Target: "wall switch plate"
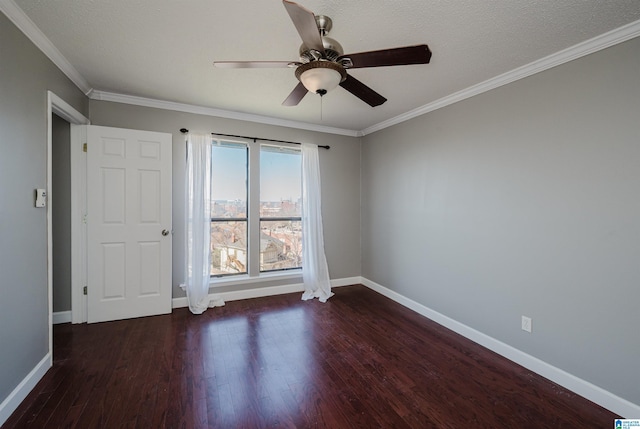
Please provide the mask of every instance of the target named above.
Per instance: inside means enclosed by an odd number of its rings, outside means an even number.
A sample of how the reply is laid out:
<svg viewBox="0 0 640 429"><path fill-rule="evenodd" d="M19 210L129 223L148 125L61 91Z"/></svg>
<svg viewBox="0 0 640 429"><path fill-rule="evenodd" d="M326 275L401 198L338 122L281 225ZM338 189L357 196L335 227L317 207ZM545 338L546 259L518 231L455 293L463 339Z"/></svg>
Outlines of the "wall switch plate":
<svg viewBox="0 0 640 429"><path fill-rule="evenodd" d="M36 189L35 192L35 207L45 207L46 205L46 199L47 195L45 189Z"/></svg>
<svg viewBox="0 0 640 429"><path fill-rule="evenodd" d="M531 333L532 331L532 319L529 317L523 315L522 317L521 324L521 329L527 332Z"/></svg>

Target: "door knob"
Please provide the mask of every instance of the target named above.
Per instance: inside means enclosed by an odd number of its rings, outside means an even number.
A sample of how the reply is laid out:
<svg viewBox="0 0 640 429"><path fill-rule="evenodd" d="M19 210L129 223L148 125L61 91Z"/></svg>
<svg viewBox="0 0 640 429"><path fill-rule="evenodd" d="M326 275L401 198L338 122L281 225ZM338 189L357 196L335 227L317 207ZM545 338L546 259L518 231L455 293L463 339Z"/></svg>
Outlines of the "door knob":
<svg viewBox="0 0 640 429"><path fill-rule="evenodd" d="M163 229L161 234L163 235L161 236L168 236L170 233L170 231L169 231L165 229Z"/></svg>

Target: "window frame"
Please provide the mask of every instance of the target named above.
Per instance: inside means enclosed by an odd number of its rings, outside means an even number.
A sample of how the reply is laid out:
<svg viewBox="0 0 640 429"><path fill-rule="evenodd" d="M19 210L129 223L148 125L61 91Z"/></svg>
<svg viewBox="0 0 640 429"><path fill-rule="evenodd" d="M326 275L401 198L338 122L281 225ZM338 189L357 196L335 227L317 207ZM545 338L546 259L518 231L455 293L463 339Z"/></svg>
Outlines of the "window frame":
<svg viewBox="0 0 640 429"><path fill-rule="evenodd" d="M302 266L282 269L260 271L260 238L262 221L273 221L283 219L288 220L292 219L301 222L301 216L269 218L260 216L260 156L262 146L280 147L297 152L302 152L298 146L284 143L280 144L265 144L250 140L218 138L213 137L212 142L213 146L219 143L228 143L245 145L247 149L247 172L246 179L247 197L246 218L226 218L212 217L211 221L237 221L246 222L247 234L247 256L246 273L238 273L218 274L210 276L210 287L217 287L232 286L238 284L263 282L302 278Z"/></svg>
<svg viewBox="0 0 640 429"><path fill-rule="evenodd" d="M212 212L210 220L212 224L216 222L222 223L231 222L243 222L247 225L245 227L246 235L245 239L246 245L246 263L248 263L250 259L249 236L249 190L247 185L249 178L249 145L245 142L223 139L212 139L211 144L214 146L244 146L246 156L245 175L245 202L245 218L236 218L214 217ZM245 264L245 273L228 273L212 274L210 270L210 279L219 278L241 276L248 275L249 271L248 264ZM213 206L214 201L212 198L211 202Z"/></svg>

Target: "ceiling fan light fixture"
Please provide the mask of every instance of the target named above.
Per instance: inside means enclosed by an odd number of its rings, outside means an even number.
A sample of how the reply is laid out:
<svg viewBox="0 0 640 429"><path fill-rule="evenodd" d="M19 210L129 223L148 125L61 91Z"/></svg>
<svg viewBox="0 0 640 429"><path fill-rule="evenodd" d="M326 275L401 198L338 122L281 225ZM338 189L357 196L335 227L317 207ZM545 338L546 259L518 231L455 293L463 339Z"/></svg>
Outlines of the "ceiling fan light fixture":
<svg viewBox="0 0 640 429"><path fill-rule="evenodd" d="M323 95L337 87L340 83L346 79L346 73L343 67L339 64L327 61L313 61L297 67L295 75L309 92Z"/></svg>
<svg viewBox="0 0 640 429"><path fill-rule="evenodd" d="M341 80L341 75L335 70L324 68L315 68L306 71L300 75L300 80L308 91L315 93L325 93L334 89L338 86Z"/></svg>

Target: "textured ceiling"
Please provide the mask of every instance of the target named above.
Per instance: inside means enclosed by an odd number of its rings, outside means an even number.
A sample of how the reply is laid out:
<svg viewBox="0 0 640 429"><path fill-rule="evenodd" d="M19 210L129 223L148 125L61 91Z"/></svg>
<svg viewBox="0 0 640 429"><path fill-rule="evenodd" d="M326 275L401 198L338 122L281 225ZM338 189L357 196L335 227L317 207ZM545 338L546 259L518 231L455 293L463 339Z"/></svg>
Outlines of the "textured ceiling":
<svg viewBox="0 0 640 429"><path fill-rule="evenodd" d="M349 73L389 99L384 105L373 109L340 87L323 97L308 94L297 107L282 107L281 103L297 83L292 69L219 69L212 67L213 60L296 60L300 39L280 0L243 1L237 0L84 0L13 0L95 90L123 94L352 130L362 130L632 22L640 20L640 0L415 0L372 2L365 0L300 0L300 4L316 13L330 16L334 22L330 36L342 43L345 53L350 53L427 43L433 52L431 64L353 70Z"/></svg>

